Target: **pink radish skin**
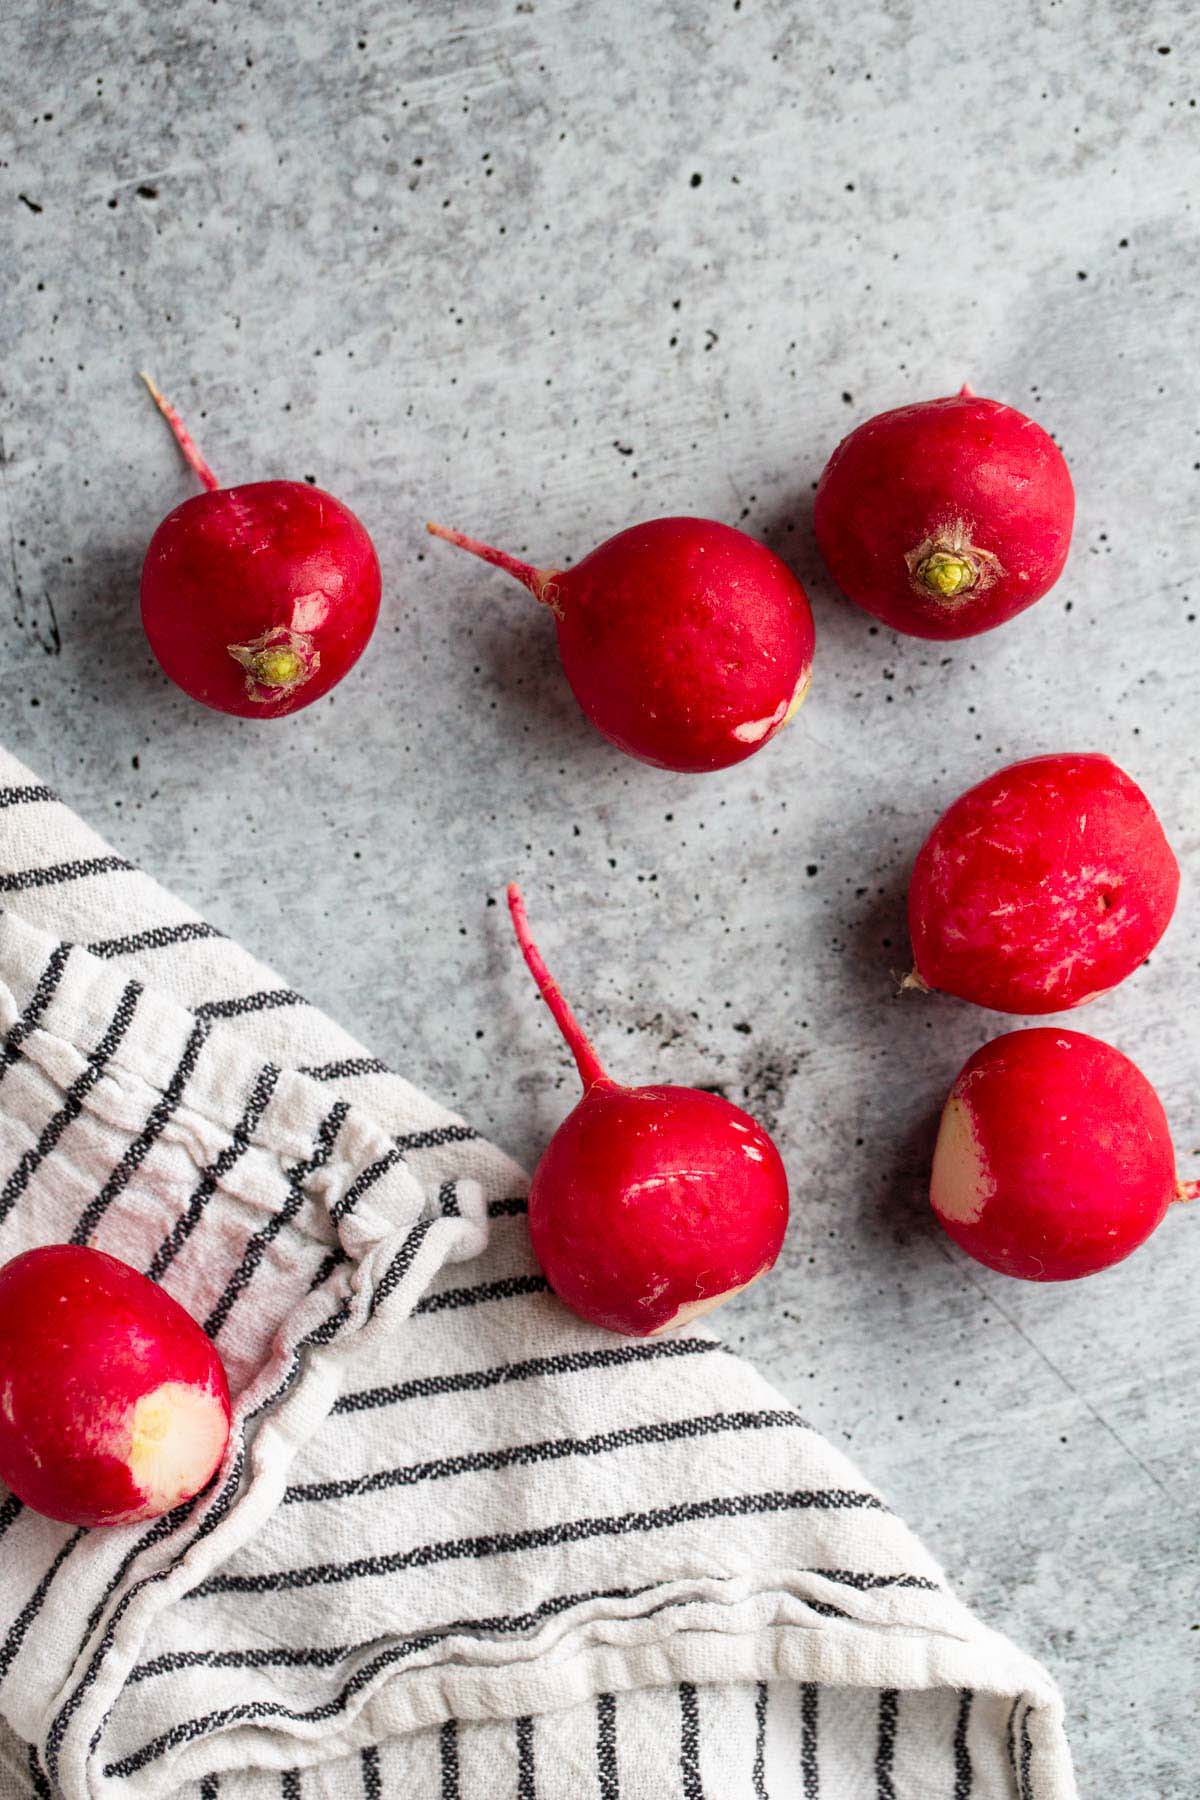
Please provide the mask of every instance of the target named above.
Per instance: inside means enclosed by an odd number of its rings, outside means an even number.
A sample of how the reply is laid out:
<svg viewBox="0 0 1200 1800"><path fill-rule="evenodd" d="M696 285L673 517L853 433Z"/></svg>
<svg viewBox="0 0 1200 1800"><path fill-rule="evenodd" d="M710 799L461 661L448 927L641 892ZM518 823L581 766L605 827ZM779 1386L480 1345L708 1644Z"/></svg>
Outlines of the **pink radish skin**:
<svg viewBox="0 0 1200 1800"><path fill-rule="evenodd" d="M26 1505L48 1517L83 1526L121 1525L163 1514L205 1488L221 1462L229 1434L230 1406L227 1378L219 1356L197 1323L164 1291L128 1265L89 1247L57 1245L27 1251L0 1268L0 1477Z"/></svg>
<svg viewBox="0 0 1200 1800"><path fill-rule="evenodd" d="M1009 1033L988 1042L969 1059L955 1082L943 1113L932 1166L931 1203L942 1228L974 1259L1005 1274L1033 1281L1063 1281L1087 1276L1124 1259L1151 1235L1174 1200L1195 1199L1199 1184L1179 1181L1168 1123L1157 1094L1140 1070L1118 1050L1084 1033L1041 1026Z"/></svg>
<svg viewBox="0 0 1200 1800"><path fill-rule="evenodd" d="M521 894L511 885L508 900L517 938L533 978L575 1059L584 1088L583 1097L552 1137L535 1170L527 1206L533 1250L553 1290L570 1309L591 1323L631 1336L651 1336L704 1314L754 1281L774 1264L785 1236L789 1209L786 1173L773 1140L751 1117L716 1094L681 1086L624 1087L608 1077L531 939Z"/></svg>
<svg viewBox="0 0 1200 1800"><path fill-rule="evenodd" d="M731 766L754 754L788 722L808 693L814 646L813 622L805 591L790 571L769 549L735 529L711 520L679 517L653 520L618 533L570 569L540 569L448 528L430 524L429 532L507 571L554 613L563 668L584 714L615 746L652 765L681 772L705 772Z"/></svg>
<svg viewBox="0 0 1200 1800"><path fill-rule="evenodd" d="M894 629L924 638L947 640L972 636L1000 625L1042 597L1060 576L1068 553L1074 517L1074 489L1064 457L1048 434L1032 420L1005 404L976 395L965 384L959 394L884 412L860 425L836 448L819 481L814 506L814 524L819 549L835 582L852 601Z"/></svg>
<svg viewBox="0 0 1200 1800"><path fill-rule="evenodd" d="M146 552L141 581L141 618L152 651L166 675L193 698L218 711L249 718L276 718L294 713L328 693L358 660L374 630L380 603L380 569L372 541L359 520L334 497L305 483L274 480L222 488L175 410L148 378L143 377L190 467L207 491L182 503L159 525Z"/></svg>
<svg viewBox="0 0 1200 1800"><path fill-rule="evenodd" d="M909 985L937 989L994 1010L1029 1016L1076 1008L1119 984L1145 961L1168 927L1176 902L1180 878L1178 864L1147 796L1109 757L1092 753L1067 753L1035 757L1002 769L963 794L940 818L917 856L909 889L909 923L916 969Z"/></svg>

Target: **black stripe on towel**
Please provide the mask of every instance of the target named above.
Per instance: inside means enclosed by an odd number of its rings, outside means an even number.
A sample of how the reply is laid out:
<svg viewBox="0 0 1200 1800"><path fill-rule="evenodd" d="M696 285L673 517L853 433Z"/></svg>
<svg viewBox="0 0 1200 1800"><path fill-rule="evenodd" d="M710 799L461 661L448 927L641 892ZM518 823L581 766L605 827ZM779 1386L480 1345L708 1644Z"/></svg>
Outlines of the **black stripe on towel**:
<svg viewBox="0 0 1200 1800"><path fill-rule="evenodd" d="M219 1788L219 1780L217 1774L209 1774L202 1778L200 1785L200 1800L218 1800ZM295 1772L289 1771L284 1774L284 1792L285 1800L291 1800L286 1785L288 1775ZM299 1788L297 1783L295 1793L298 1800Z"/></svg>
<svg viewBox="0 0 1200 1800"><path fill-rule="evenodd" d="M490 1219L505 1216L514 1216L526 1214L528 1209L526 1196L517 1196L490 1201L487 1206L487 1215Z"/></svg>
<svg viewBox="0 0 1200 1800"><path fill-rule="evenodd" d="M1021 1722L1020 1783L1021 1800L1033 1800L1033 1787L1031 1774L1032 1752L1032 1744L1029 1729L1029 1719L1032 1708L1032 1703L1025 1707Z"/></svg>
<svg viewBox="0 0 1200 1800"><path fill-rule="evenodd" d="M271 1242L299 1211L305 1199L305 1179L328 1161L349 1109L347 1102L338 1101L326 1116L318 1130L315 1148L309 1158L290 1167L285 1173L290 1192L285 1203L246 1243L239 1265L230 1278L220 1298L202 1325L211 1339L220 1332L239 1296L249 1284Z"/></svg>
<svg viewBox="0 0 1200 1800"><path fill-rule="evenodd" d="M109 959L153 949L165 948L181 943L213 938L223 938L225 934L205 921L196 920L182 922L172 926L160 925L126 936L92 942L86 946L90 953L102 959Z"/></svg>
<svg viewBox="0 0 1200 1800"><path fill-rule="evenodd" d="M765 1782L765 1745L769 1689L767 1681L761 1681L757 1684L755 1708L756 1731L754 1760L752 1768L752 1778L755 1800L768 1800Z"/></svg>
<svg viewBox="0 0 1200 1800"><path fill-rule="evenodd" d="M492 1451L478 1451L379 1471L367 1477L339 1479L289 1486L283 1496L284 1503L314 1502L346 1498L458 1475L603 1454L635 1446L698 1439L726 1432L742 1432L779 1427L805 1429L804 1421L795 1413L784 1409L703 1415L598 1433L586 1438L570 1437L516 1445Z"/></svg>
<svg viewBox="0 0 1200 1800"><path fill-rule="evenodd" d="M178 1105L185 1087L193 1072L210 1028L209 1022L198 1020L193 1026L181 1057L159 1099L149 1113L145 1126L114 1167L104 1185L84 1209L71 1235L71 1243L78 1245L86 1244L113 1200L119 1195L165 1129Z"/></svg>
<svg viewBox="0 0 1200 1800"><path fill-rule="evenodd" d="M4 1535L23 1509L23 1504L15 1494L9 1493L0 1505L0 1539Z"/></svg>
<svg viewBox="0 0 1200 1800"><path fill-rule="evenodd" d="M351 1212L365 1193L389 1170L404 1163L402 1153L394 1147L360 1172L346 1191L330 1209L330 1218L337 1224Z"/></svg>
<svg viewBox="0 0 1200 1800"><path fill-rule="evenodd" d="M208 1202L223 1178L249 1148L250 1141L273 1094L280 1072L273 1064L266 1064L259 1072L243 1113L233 1129L229 1143L205 1169L184 1210L160 1245L147 1271L151 1280L159 1281L197 1225Z"/></svg>
<svg viewBox="0 0 1200 1800"><path fill-rule="evenodd" d="M296 1005L308 1005L303 996L289 989L278 989L257 992L228 999L219 999L201 1003L192 1009L198 1018L213 1019L227 1019L265 1011L282 1009Z"/></svg>
<svg viewBox="0 0 1200 1800"><path fill-rule="evenodd" d="M365 1800L381 1800L383 1792L378 1748L369 1744L362 1749L360 1759L363 1795Z"/></svg>
<svg viewBox="0 0 1200 1800"><path fill-rule="evenodd" d="M616 1699L613 1693L603 1693L597 1696L597 1738L596 1742L597 1770L600 1800L619 1800L619 1787L616 1732Z"/></svg>
<svg viewBox="0 0 1200 1800"><path fill-rule="evenodd" d="M434 1222L430 1219L423 1219L415 1225L375 1288L371 1298L369 1312L372 1317L395 1289L408 1271L424 1239Z"/></svg>
<svg viewBox="0 0 1200 1800"><path fill-rule="evenodd" d="M692 1683L679 1683L680 1714L680 1776L684 1800L704 1800L700 1779L699 1760L699 1712L696 1688Z"/></svg>
<svg viewBox="0 0 1200 1800"><path fill-rule="evenodd" d="M845 1610L822 1601L808 1597L803 1600L804 1605L822 1616L847 1619L851 1616Z"/></svg>
<svg viewBox="0 0 1200 1800"><path fill-rule="evenodd" d="M563 1353L451 1374L422 1377L385 1387L357 1391L340 1396L332 1408L333 1413L353 1413L439 1394L486 1390L496 1386L549 1375L572 1374L596 1368L608 1368L666 1358L727 1353L722 1345L708 1339L669 1338L598 1350Z"/></svg>
<svg viewBox="0 0 1200 1800"><path fill-rule="evenodd" d="M113 872L134 872L134 864L114 854L101 857L71 861L39 868L31 868L0 875L0 893L20 892L57 885L95 875Z"/></svg>
<svg viewBox="0 0 1200 1800"><path fill-rule="evenodd" d="M534 1735L534 1719L527 1715L516 1719L516 1737L518 1768L517 1800L536 1800L536 1785Z"/></svg>
<svg viewBox="0 0 1200 1800"><path fill-rule="evenodd" d="M58 985L72 946L61 942L54 949L24 1012L16 1021L7 1036L0 1062L0 1080L8 1066L19 1060L21 1044L37 1026Z"/></svg>
<svg viewBox="0 0 1200 1800"><path fill-rule="evenodd" d="M71 1534L63 1543L23 1608L11 1625L0 1652L0 1681L5 1677L43 1603L57 1573L86 1532L81 1527Z"/></svg>
<svg viewBox="0 0 1200 1800"><path fill-rule="evenodd" d="M968 1800L972 1790L973 1770L968 1744L968 1729L973 1699L973 1691L965 1688L961 1693L954 1737L955 1783L953 1800Z"/></svg>
<svg viewBox="0 0 1200 1800"><path fill-rule="evenodd" d="M882 1689L879 1696L878 1732L875 1765L877 1800L896 1800L896 1791L892 1780L899 1706L899 1695L896 1689Z"/></svg>
<svg viewBox="0 0 1200 1800"><path fill-rule="evenodd" d="M55 802L59 797L49 788L42 785L29 785L25 786L10 786L0 788L0 810L14 805L41 802Z"/></svg>
<svg viewBox="0 0 1200 1800"><path fill-rule="evenodd" d="M397 1137L395 1141L400 1150L405 1152L437 1147L451 1144L475 1141L479 1134L467 1125L451 1124L444 1126L411 1132Z"/></svg>
<svg viewBox="0 0 1200 1800"><path fill-rule="evenodd" d="M458 1733L457 1720L447 1719L441 1727L439 1742L441 1775L441 1800L459 1800L460 1793L459 1776Z"/></svg>
<svg viewBox="0 0 1200 1800"><path fill-rule="evenodd" d="M37 1800L52 1800L52 1790L42 1769L37 1749L33 1743L28 1748L28 1767L32 1791Z"/></svg>
<svg viewBox="0 0 1200 1800"><path fill-rule="evenodd" d="M298 1072L318 1081L335 1081L364 1075L389 1073L388 1066L376 1058L363 1057L344 1059L323 1064L302 1066Z"/></svg>
<svg viewBox="0 0 1200 1800"><path fill-rule="evenodd" d="M452 1179L444 1182L439 1190L438 1203L443 1216L450 1217L461 1217L461 1209L458 1201L457 1190L457 1182Z"/></svg>
<svg viewBox="0 0 1200 1800"><path fill-rule="evenodd" d="M0 1194L0 1221L6 1216L25 1189L30 1178L46 1155L52 1150L63 1132L82 1110L87 1093L96 1084L131 1023L142 989L139 983L132 981L127 984L111 1021L101 1041L88 1055L86 1069L68 1086L64 1103L44 1128L35 1146L23 1154Z"/></svg>
<svg viewBox="0 0 1200 1800"><path fill-rule="evenodd" d="M386 1575L410 1568L434 1566L460 1560L478 1560L493 1555L586 1542L602 1538L644 1534L706 1519L767 1516L792 1511L887 1510L875 1494L855 1490L819 1489L732 1495L625 1514L584 1517L545 1527L440 1541L398 1552L269 1572L241 1575L227 1571L217 1573L190 1590L190 1599L223 1592L263 1593L289 1591Z"/></svg>
<svg viewBox="0 0 1200 1800"><path fill-rule="evenodd" d="M801 1766L804 1800L819 1800L818 1726L819 1722L819 1686L815 1683L806 1683L801 1685Z"/></svg>
<svg viewBox="0 0 1200 1800"><path fill-rule="evenodd" d="M825 1568L815 1568L808 1571L825 1579L863 1591L871 1591L891 1587L939 1592L937 1583L925 1577L909 1574L878 1574L865 1571Z"/></svg>
<svg viewBox="0 0 1200 1800"><path fill-rule="evenodd" d="M281 1800L301 1800L302 1790L299 1769L293 1768L282 1771L281 1780Z"/></svg>
<svg viewBox="0 0 1200 1800"><path fill-rule="evenodd" d="M313 1292L325 1283L336 1268L348 1262L350 1258L340 1244L335 1246L326 1253L310 1281L308 1292Z"/></svg>
<svg viewBox="0 0 1200 1800"><path fill-rule="evenodd" d="M549 1285L543 1276L526 1275L501 1279L475 1286L449 1289L425 1297L414 1309L414 1314L428 1314L446 1310L456 1310L495 1300L508 1299L530 1294L549 1292Z"/></svg>

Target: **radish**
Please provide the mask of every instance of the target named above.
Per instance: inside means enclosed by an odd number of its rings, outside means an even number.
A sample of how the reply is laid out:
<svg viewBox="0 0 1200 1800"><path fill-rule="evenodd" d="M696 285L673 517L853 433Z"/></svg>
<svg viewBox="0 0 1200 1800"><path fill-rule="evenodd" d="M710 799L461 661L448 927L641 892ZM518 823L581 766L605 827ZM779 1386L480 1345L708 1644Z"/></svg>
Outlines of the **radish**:
<svg viewBox="0 0 1200 1800"><path fill-rule="evenodd" d="M1130 1059L1104 1042L1075 1031L1040 1026L1012 1032L988 1042L969 1059L955 1082L943 1112L932 1166L931 1201L937 1218L951 1238L978 1261L1005 1274L1038 1281L1067 1280L1089 1275L1125 1258L1151 1235L1174 1200L1196 1199L1200 1184L1179 1181L1167 1119L1155 1090Z"/></svg>
<svg viewBox="0 0 1200 1800"><path fill-rule="evenodd" d="M0 1268L0 1477L25 1504L50 1518L87 1526L123 1524L163 1514L205 1488L221 1461L229 1434L230 1406L226 1375L219 1357L201 1328L175 1300L136 1270L107 1254L83 1246L53 1245L27 1251Z"/></svg>
<svg viewBox="0 0 1200 1800"><path fill-rule="evenodd" d="M429 532L504 570L525 585L555 616L560 656L569 683L585 715L615 746L652 765L683 772L711 771L738 763L757 751L788 722L808 694L814 645L813 620L805 592L790 570L767 548L733 528L705 519L674 517L648 521L611 537L571 569L537 568L450 529L430 523Z"/></svg>
<svg viewBox="0 0 1200 1800"><path fill-rule="evenodd" d="M373 543L358 518L329 494L299 481L263 481L222 489L176 412L147 375L142 377L172 430L184 457L207 491L180 504L158 527L147 550L141 578L141 617L152 651L166 675L192 697L220 712L252 718L273 718L296 712L329 692L357 661L374 631L380 600L380 570Z"/></svg>
<svg viewBox="0 0 1200 1800"><path fill-rule="evenodd" d="M789 1220L787 1177L775 1143L751 1117L715 1093L679 1086L624 1087L609 1079L532 940L520 891L508 888L508 902L519 945L535 982L577 1063L584 1096L553 1135L534 1172L527 1215L534 1252L553 1290L578 1316L613 1331L645 1337L694 1319L738 1293L773 1266Z"/></svg>
<svg viewBox="0 0 1200 1800"><path fill-rule="evenodd" d="M999 402L978 396L965 384L959 394L881 413L858 427L834 451L817 485L814 516L817 543L835 582L851 600L893 628L925 639L957 639L989 630L1030 606L1056 582L1066 561L1074 516L1074 492L1067 464L1054 442L1033 420Z"/></svg>
<svg viewBox="0 0 1200 1800"><path fill-rule="evenodd" d="M917 855L909 890L909 921L916 968L907 985L936 988L996 1011L1041 1015L1078 1006L1117 985L1145 960L1163 935L1173 913L1179 886L1179 868L1150 802L1138 786L1108 757L1090 752L1038 756L1002 769L965 793L942 815Z"/></svg>

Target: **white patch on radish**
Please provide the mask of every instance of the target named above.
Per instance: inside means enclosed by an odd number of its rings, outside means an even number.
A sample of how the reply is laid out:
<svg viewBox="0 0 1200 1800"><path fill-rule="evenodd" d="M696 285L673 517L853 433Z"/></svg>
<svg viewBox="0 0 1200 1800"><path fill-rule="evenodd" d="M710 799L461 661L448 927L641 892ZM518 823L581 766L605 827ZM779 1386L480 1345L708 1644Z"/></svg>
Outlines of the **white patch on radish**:
<svg viewBox="0 0 1200 1800"><path fill-rule="evenodd" d="M812 677L811 664L798 681L786 710L783 721L785 725L789 723L806 699L811 687Z"/></svg>
<svg viewBox="0 0 1200 1800"><path fill-rule="evenodd" d="M228 1430L225 1412L218 1397L208 1388L182 1382L166 1382L139 1398L133 1409L127 1462L133 1480L144 1495L147 1507L157 1513L166 1511L201 1489L214 1471L224 1451Z"/></svg>
<svg viewBox="0 0 1200 1800"><path fill-rule="evenodd" d="M811 685L811 667L802 675L789 699L780 703L769 717L747 721L733 728L732 734L735 739L744 743L760 743L775 729L789 722L806 698Z"/></svg>
<svg viewBox="0 0 1200 1800"><path fill-rule="evenodd" d="M681 1325L687 1324L721 1305L753 1284L765 1270L761 1270L747 1281L722 1292L681 1306L673 1317L655 1329L650 1335L655 1336Z"/></svg>
<svg viewBox="0 0 1200 1800"><path fill-rule="evenodd" d="M781 702L772 715L765 718L748 721L734 727L732 733L733 737L742 743L757 743L763 740L772 729L781 723L786 714L788 706L788 702Z"/></svg>
<svg viewBox="0 0 1200 1800"><path fill-rule="evenodd" d="M953 1223L976 1224L996 1189L970 1106L962 1099L952 1095L944 1108L934 1153L931 1184L931 1199L935 1211Z"/></svg>
<svg viewBox="0 0 1200 1800"><path fill-rule="evenodd" d="M330 599L323 591L315 591L294 600L290 622L290 629L295 632L306 633L316 632L325 622L330 610Z"/></svg>

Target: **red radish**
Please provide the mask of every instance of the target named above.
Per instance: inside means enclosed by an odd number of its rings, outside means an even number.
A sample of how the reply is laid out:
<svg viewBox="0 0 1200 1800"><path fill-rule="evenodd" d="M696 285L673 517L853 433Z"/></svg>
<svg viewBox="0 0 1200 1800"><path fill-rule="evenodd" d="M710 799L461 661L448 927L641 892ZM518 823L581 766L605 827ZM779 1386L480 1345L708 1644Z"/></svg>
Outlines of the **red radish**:
<svg viewBox="0 0 1200 1800"><path fill-rule="evenodd" d="M1039 756L1002 769L962 795L939 819L917 856L909 891L909 920L916 969L908 984L937 989L995 1010L1023 1014L1051 1013L1076 1007L1117 985L1146 959L1167 929L1179 888L1179 867L1150 803L1138 786L1108 757L1090 752Z"/></svg>
<svg viewBox="0 0 1200 1800"><path fill-rule="evenodd" d="M177 414L147 375L142 378L169 424L187 463L207 489L173 510L156 530L145 556L141 584L142 621L153 653L168 677L192 697L215 710L246 717L273 718L299 711L331 690L358 660L374 630L380 602L380 570L374 546L359 520L331 495L304 483L274 480L221 488Z"/></svg>
<svg viewBox="0 0 1200 1800"><path fill-rule="evenodd" d="M1154 1088L1130 1059L1100 1040L1069 1030L1041 1027L1010 1032L987 1043L969 1059L955 1082L943 1112L933 1162L930 1200L945 1231L976 1260L1005 1274L1038 1281L1067 1280L1091 1274L1125 1258L1151 1235L1174 1200L1196 1199L1200 1184L1179 1181L1167 1120Z"/></svg>
<svg viewBox="0 0 1200 1800"><path fill-rule="evenodd" d="M173 1298L129 1265L90 1247L55 1245L27 1251L0 1268L0 1477L30 1508L51 1518L88 1526L123 1524L159 1515L204 1489L220 1463L229 1434L230 1406L226 1375L219 1357L201 1328Z"/></svg>
<svg viewBox="0 0 1200 1800"><path fill-rule="evenodd" d="M674 517L648 521L611 537L571 569L537 568L450 529L430 524L429 532L509 572L554 613L563 668L582 710L600 732L620 749L655 766L685 772L713 771L740 762L755 752L789 721L808 693L814 645L812 614L803 588L787 567L767 548L733 528L705 519Z"/></svg>
<svg viewBox="0 0 1200 1800"><path fill-rule="evenodd" d="M783 1163L771 1138L751 1117L715 1093L679 1086L624 1087L609 1079L531 938L520 891L511 885L508 900L516 935L530 971L575 1060L584 1088L583 1097L553 1135L535 1170L527 1206L532 1246L551 1286L569 1308L592 1323L629 1335L649 1336L694 1319L728 1299L773 1267L788 1221L788 1186Z"/></svg>
<svg viewBox="0 0 1200 1800"><path fill-rule="evenodd" d="M1074 515L1074 492L1067 464L1054 442L1033 420L999 402L975 395L966 384L959 394L881 413L858 427L836 448L818 483L813 516L818 546L836 583L852 601L897 630L930 639L958 639L989 630L1030 606L1055 583L1066 562Z"/></svg>

